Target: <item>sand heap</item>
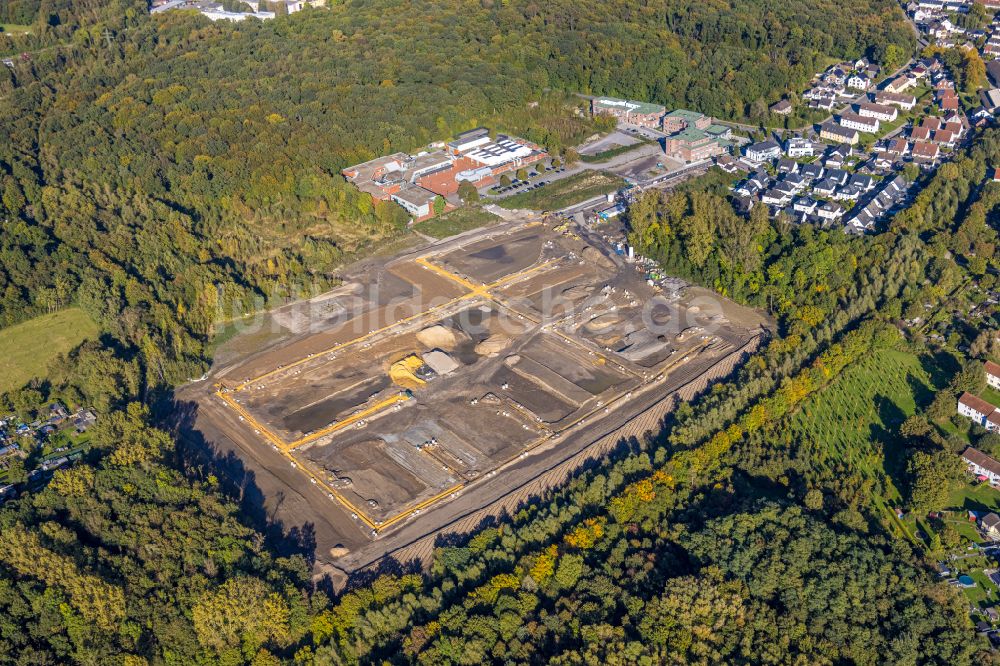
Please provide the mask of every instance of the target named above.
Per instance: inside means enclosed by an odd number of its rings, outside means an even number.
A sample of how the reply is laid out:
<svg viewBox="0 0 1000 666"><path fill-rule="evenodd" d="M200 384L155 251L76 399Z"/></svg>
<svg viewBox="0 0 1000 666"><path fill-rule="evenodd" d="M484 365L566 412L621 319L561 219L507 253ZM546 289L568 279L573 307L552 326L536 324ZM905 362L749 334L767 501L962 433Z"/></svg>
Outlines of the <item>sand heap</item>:
<svg viewBox="0 0 1000 666"><path fill-rule="evenodd" d="M502 333L498 333L490 336L475 346L475 353L482 356L495 356L505 349L511 342L510 337Z"/></svg>
<svg viewBox="0 0 1000 666"><path fill-rule="evenodd" d="M416 335L417 340L425 346L432 349L437 348L448 350L453 350L457 343L457 339L454 330L439 324L420 330Z"/></svg>

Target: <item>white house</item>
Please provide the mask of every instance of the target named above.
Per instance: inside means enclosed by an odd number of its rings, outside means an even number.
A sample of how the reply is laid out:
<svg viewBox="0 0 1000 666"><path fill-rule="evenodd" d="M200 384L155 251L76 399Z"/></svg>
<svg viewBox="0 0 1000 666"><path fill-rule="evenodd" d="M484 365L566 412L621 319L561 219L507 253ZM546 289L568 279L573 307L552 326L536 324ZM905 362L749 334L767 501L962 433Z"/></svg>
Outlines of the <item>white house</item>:
<svg viewBox="0 0 1000 666"><path fill-rule="evenodd" d="M840 117L840 125L843 127L866 133L878 133L880 126L880 122L878 119L861 116L857 114L849 112L843 112Z"/></svg>
<svg viewBox="0 0 1000 666"><path fill-rule="evenodd" d="M847 80L847 87L853 89L864 91L870 87L871 82L866 76L859 74L853 74Z"/></svg>
<svg viewBox="0 0 1000 666"><path fill-rule="evenodd" d="M1000 365L991 361L987 361L984 365L984 368L988 385L993 388L1000 389Z"/></svg>
<svg viewBox="0 0 1000 666"><path fill-rule="evenodd" d="M985 480L994 485L1000 483L1000 462L972 447L967 447L962 454L962 458L966 462L969 472L978 477L985 477L981 480Z"/></svg>
<svg viewBox="0 0 1000 666"><path fill-rule="evenodd" d="M967 392L964 392L958 401L957 412L961 415L975 422L990 431L995 431L1000 430L1000 409L983 399Z"/></svg>
<svg viewBox="0 0 1000 666"><path fill-rule="evenodd" d="M789 158L810 157L814 154L812 142L804 138L798 137L792 137L787 140L785 151Z"/></svg>
<svg viewBox="0 0 1000 666"><path fill-rule="evenodd" d="M874 118L884 122L892 122L896 120L898 116L898 110L895 106L887 105L883 105L875 103L863 103L859 105L858 114L863 117Z"/></svg>
<svg viewBox="0 0 1000 666"><path fill-rule="evenodd" d="M817 213L818 216L826 220L831 221L838 219L844 215L844 208L838 204L831 202L827 202L818 208Z"/></svg>
<svg viewBox="0 0 1000 666"><path fill-rule="evenodd" d="M747 146L745 155L749 159L756 162L765 162L780 158L781 154L781 148L779 144L773 140L768 140Z"/></svg>

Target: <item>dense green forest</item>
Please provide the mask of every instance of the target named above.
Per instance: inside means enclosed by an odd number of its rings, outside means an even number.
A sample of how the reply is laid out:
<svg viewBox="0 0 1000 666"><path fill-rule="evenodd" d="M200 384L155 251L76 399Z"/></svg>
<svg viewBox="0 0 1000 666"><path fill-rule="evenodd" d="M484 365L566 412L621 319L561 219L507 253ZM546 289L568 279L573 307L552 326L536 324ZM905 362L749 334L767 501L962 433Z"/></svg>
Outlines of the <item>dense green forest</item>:
<svg viewBox="0 0 1000 666"><path fill-rule="evenodd" d="M879 237L858 239L755 219L744 224L706 179L667 198L645 197L629 213L636 244L673 272L771 312L781 321L777 337L734 376L672 414L661 433L630 445L505 521L438 550L427 575L386 573L333 598L312 583L308 539L298 547L253 528L203 459L175 443L150 412L169 400L169 387L203 372L214 327L228 316L332 284L338 263L404 231L399 211L358 196L337 176L340 167L387 151L411 149L480 123L515 131L559 151L593 130L568 92L620 94L742 119L800 84L829 59L868 54L879 60L913 48L912 34L891 0L660 2L350 2L265 23L215 24L185 11L149 19L141 2L0 2L0 16L38 26L17 47L32 53L0 71L0 318L5 325L73 303L98 320L106 335L59 359L33 396L55 391L99 410L92 450L81 464L56 473L50 485L0 509L0 664L583 663L968 664L990 661L954 591L932 579L918 549L885 533L866 498L867 482L849 467L812 473L783 435L799 407L862 357L925 343L895 326L904 314L940 308L972 279L988 283L994 264L997 186L979 187L988 167L1000 163L1000 135L988 132L964 158L938 171L914 206Z"/></svg>

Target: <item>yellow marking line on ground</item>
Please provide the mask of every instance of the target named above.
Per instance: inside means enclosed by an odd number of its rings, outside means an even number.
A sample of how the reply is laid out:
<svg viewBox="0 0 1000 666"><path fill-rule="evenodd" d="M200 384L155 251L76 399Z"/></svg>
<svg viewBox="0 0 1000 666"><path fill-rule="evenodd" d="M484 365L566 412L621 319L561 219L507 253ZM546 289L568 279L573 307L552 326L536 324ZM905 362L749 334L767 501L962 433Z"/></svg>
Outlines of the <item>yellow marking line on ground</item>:
<svg viewBox="0 0 1000 666"><path fill-rule="evenodd" d="M236 385L233 390L237 392L245 390L249 385L301 365L317 357L332 353L354 345L376 335L439 311L461 301L477 296L493 299L488 290L500 286L543 268L558 260L552 260L502 279L489 285L477 285L443 268L424 258L417 258L415 262L469 290L469 292L436 306L396 321L345 342L333 346L267 372Z"/></svg>
<svg viewBox="0 0 1000 666"><path fill-rule="evenodd" d="M378 529L378 524L370 518L338 491L329 485L321 478L310 471L305 464L300 461L288 450L280 448L279 452L288 459L306 476L307 476L325 491L355 515L370 528L376 530Z"/></svg>
<svg viewBox="0 0 1000 666"><path fill-rule="evenodd" d="M537 265L533 266L514 274L506 276L492 283L485 285L485 289L493 289L504 286L526 276L539 271L555 263L561 262L561 258L554 258Z"/></svg>
<svg viewBox="0 0 1000 666"><path fill-rule="evenodd" d="M445 269L430 261L424 257L420 257L415 260L416 263L447 279L457 283L470 291L474 293L483 293L487 286L480 284L476 284L452 272Z"/></svg>
<svg viewBox="0 0 1000 666"><path fill-rule="evenodd" d="M403 392L395 395L344 419L333 423L321 429L285 445L284 449L291 450L349 426L391 406L409 399Z"/></svg>
<svg viewBox="0 0 1000 666"><path fill-rule="evenodd" d="M459 483L444 491L394 516L383 521L376 529L378 531L384 530L391 525L408 517L417 511L419 511L437 502L447 496L465 487L465 483Z"/></svg>
<svg viewBox="0 0 1000 666"><path fill-rule="evenodd" d="M246 409L226 393L220 390L214 393L231 407L265 437L269 441L280 449L285 447L285 442L266 427L255 419Z"/></svg>
<svg viewBox="0 0 1000 666"><path fill-rule="evenodd" d="M317 352L285 365L243 382L235 387L234 391L238 392L243 390L249 385L300 365L321 356L338 351L356 344L376 335L419 318L426 316L449 306L466 298L469 294L466 294L429 309L404 318L380 328L369 332L351 340Z"/></svg>

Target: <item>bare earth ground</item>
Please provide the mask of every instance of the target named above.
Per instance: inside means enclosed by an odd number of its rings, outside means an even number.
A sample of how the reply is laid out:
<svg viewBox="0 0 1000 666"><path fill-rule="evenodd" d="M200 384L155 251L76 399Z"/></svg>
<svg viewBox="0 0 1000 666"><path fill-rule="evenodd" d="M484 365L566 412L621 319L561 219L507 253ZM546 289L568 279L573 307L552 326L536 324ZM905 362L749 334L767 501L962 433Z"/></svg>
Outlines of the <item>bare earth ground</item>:
<svg viewBox="0 0 1000 666"><path fill-rule="evenodd" d="M549 225L514 222L467 234L345 272L343 286L327 295L276 311L226 346L208 380L180 388L176 398L189 415L189 433L219 456L239 461L259 498L267 520L311 535L319 570L343 583L343 575L375 564L386 555L425 562L439 531L464 531L559 482L588 457L603 455L622 438L654 429L678 398L689 399L711 379L727 374L759 342L766 320L755 312L693 287L678 297L665 298L607 248L594 247L573 234L556 234ZM426 360L413 384L390 381L390 366L410 357ZM446 360L439 376L428 371L433 355ZM255 353L246 347L257 339L267 345Z"/></svg>

